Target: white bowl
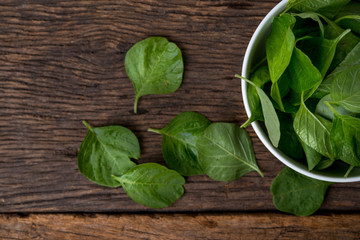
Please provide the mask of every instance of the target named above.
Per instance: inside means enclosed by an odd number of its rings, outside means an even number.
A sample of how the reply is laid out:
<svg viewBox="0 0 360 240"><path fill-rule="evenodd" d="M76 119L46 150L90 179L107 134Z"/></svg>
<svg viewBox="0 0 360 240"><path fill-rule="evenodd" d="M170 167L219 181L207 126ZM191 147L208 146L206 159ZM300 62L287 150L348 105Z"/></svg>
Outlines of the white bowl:
<svg viewBox="0 0 360 240"><path fill-rule="evenodd" d="M330 182L353 182L360 181L360 168L354 168L348 177L344 179L344 174L346 173L348 166L339 162L334 164L331 168L320 171L309 171L307 166L291 158L272 145L267 135L267 131L256 121L251 124L254 130L259 138L268 150L278 159L287 166L302 174L312 178ZM250 41L245 54L242 67L242 76L249 78L249 75L252 64L255 64L265 56L265 46L266 38L270 32L273 19L281 13L286 8L287 0L283 0L272 9L265 17L257 28ZM242 79L242 92L243 100L246 112L249 118L251 116L251 112L247 98L247 83Z"/></svg>

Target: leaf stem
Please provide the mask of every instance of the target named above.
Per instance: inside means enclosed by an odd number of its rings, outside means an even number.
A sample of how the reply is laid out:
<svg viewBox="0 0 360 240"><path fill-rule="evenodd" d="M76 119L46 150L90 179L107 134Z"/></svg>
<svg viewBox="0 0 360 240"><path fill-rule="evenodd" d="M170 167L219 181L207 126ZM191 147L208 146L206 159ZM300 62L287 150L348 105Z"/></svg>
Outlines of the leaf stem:
<svg viewBox="0 0 360 240"><path fill-rule="evenodd" d="M93 132L93 129L90 124L89 124L84 120L81 122L86 126L89 131Z"/></svg>
<svg viewBox="0 0 360 240"><path fill-rule="evenodd" d="M333 114L338 115L340 114L332 107L331 102L326 101L324 102L333 113Z"/></svg>
<svg viewBox="0 0 360 240"><path fill-rule="evenodd" d="M249 126L253 121L251 117L249 118L248 119L248 120L239 127L244 128L245 128Z"/></svg>
<svg viewBox="0 0 360 240"><path fill-rule="evenodd" d="M347 178L348 176L351 172L353 170L354 166L350 166L346 173L345 172L344 178Z"/></svg>
<svg viewBox="0 0 360 240"><path fill-rule="evenodd" d="M347 18L353 19L360 20L360 16L358 15L347 15L342 17L341 17L335 20L334 22L337 23L342 20L345 19L349 19Z"/></svg>
<svg viewBox="0 0 360 240"><path fill-rule="evenodd" d="M242 75L236 74L235 73L235 77L239 78L254 86L255 87L257 87L255 84L248 79L244 77L240 76Z"/></svg>
<svg viewBox="0 0 360 240"><path fill-rule="evenodd" d="M136 115L137 111L137 107L139 98L136 94L134 104L134 112Z"/></svg>
<svg viewBox="0 0 360 240"><path fill-rule="evenodd" d="M150 132L161 134L162 134L162 131L160 129L148 128L147 131Z"/></svg>

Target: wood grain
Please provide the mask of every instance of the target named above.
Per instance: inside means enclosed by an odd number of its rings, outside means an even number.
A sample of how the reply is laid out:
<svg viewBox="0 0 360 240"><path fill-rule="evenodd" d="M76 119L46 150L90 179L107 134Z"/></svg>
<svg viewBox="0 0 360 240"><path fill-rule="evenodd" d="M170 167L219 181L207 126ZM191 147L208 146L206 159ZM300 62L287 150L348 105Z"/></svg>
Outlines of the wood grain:
<svg viewBox="0 0 360 240"><path fill-rule="evenodd" d="M78 215L64 214L54 215L32 214L28 216L6 215L0 215L0 239L105 239L204 239L277 239L316 239L320 240L355 239L360 239L360 225L355 223L359 222L360 218L358 214L321 215L310 217L298 217L275 214L254 214L250 215L238 214L203 214L199 215L175 214L150 214L146 215L138 214L106 215L99 214L89 215Z"/></svg>
<svg viewBox="0 0 360 240"><path fill-rule="evenodd" d="M153 0L105 0L101 1L45 0L34 1L2 0L0 6L0 206L2 213L21 212L113 212L154 211L131 201L122 189L112 189L98 186L81 175L77 168L77 151L87 131L80 121L84 119L94 126L117 124L130 128L140 139L142 153L140 162L156 162L163 163L161 151L161 136L146 131L148 127L161 128L182 111L198 111L213 121L242 123L247 119L242 102L239 80L234 78L234 74L241 72L242 59L251 36L261 20L278 2L274 0L218 0L204 0L200 1L174 0L157 1ZM239 211L275 211L269 189L273 177L284 166L268 152L249 127L259 165L265 175L263 179L254 172L237 181L227 183L211 181L207 176L196 176L187 178L185 195L172 207L157 211L166 212ZM147 37L159 35L167 37L182 49L185 65L185 73L182 87L175 94L144 96L139 103L139 114L133 114L134 92L124 70L124 57L126 52L134 43ZM322 211L360 211L360 183L334 185L330 190Z"/></svg>

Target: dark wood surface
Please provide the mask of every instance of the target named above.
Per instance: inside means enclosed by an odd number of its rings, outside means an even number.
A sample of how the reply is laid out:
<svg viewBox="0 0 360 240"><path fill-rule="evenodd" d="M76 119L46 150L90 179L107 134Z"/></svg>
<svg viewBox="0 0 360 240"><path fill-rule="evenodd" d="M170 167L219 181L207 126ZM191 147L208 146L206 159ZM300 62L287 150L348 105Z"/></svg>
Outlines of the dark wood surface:
<svg viewBox="0 0 360 240"><path fill-rule="evenodd" d="M146 131L149 127L162 128L175 116L184 111L198 111L213 121L231 122L240 124L247 120L242 101L239 81L233 77L235 73L241 73L242 60L248 43L256 27L264 17L279 1L269 0L252 1L248 0L205 0L199 1L177 0L154 1L150 0L106 0L102 1L44 0L35 1L2 0L0 6L0 213L57 212L143 212L156 211L142 206L129 199L122 189L112 189L99 186L87 180L77 169L77 154L80 144L86 133L86 129L80 121L84 119L94 126L118 124L130 128L139 138L142 151L140 162L163 162L161 150L161 136ZM255 171L234 182L216 182L203 175L188 177L184 196L172 206L155 212L275 212L270 191L271 181L284 166L269 153L249 126L248 130L252 138L258 163L265 176L261 178ZM124 71L124 58L127 51L134 43L150 36L164 36L178 45L182 49L185 65L185 72L182 86L174 94L145 96L140 100L138 114L133 114L134 95L132 86ZM360 212L360 183L333 184L319 213ZM66 215L61 218L65 220L70 216Z"/></svg>
<svg viewBox="0 0 360 240"><path fill-rule="evenodd" d="M95 239L152 239L156 240L163 239L171 240L176 239L210 239L225 240L242 239L246 240L253 239L286 239L290 240L299 239L334 240L345 239L360 239L360 224L355 224L360 219L355 215L348 214L326 215L320 215L302 218L280 214L164 214L112 215L94 214L82 215L62 214L56 215L32 214L28 216L6 215L0 215L0 239L7 239Z"/></svg>

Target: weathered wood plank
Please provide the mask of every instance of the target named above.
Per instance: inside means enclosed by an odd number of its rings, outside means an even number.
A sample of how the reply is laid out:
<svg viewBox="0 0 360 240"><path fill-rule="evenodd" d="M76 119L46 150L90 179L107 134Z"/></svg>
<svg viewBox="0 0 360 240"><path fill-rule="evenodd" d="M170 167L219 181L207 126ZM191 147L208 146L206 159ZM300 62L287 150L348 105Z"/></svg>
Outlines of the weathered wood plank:
<svg viewBox="0 0 360 240"><path fill-rule="evenodd" d="M230 239L322 239L326 240L339 239L360 239L360 225L355 223L359 222L360 218L359 214L322 215L310 217L298 217L275 214L203 214L199 215L177 214L154 214L146 215L138 214L106 215L99 214L91 215L73 215L69 214L47 215L32 214L28 216L6 215L0 215L0 239L7 239L157 239Z"/></svg>
<svg viewBox="0 0 360 240"><path fill-rule="evenodd" d="M98 186L90 182L77 171L76 154L86 131L80 120L85 119L95 126L118 124L128 127L139 137L142 150L141 162L163 162L161 152L161 137L146 131L148 127L162 128L175 116L184 111L197 111L207 116L210 120L240 123L245 121L246 117L241 98L239 80L233 78L234 73L241 73L241 63L247 45L254 30L264 16L279 1L275 0L252 1L248 0L203 1L107 0L102 1L44 0L36 1L2 0L0 6L0 205L0 212L23 212L68 211L72 212L145 211L150 210L131 201L121 189L110 189ZM266 178L261 178L254 172L237 181L229 183L215 182L204 176L188 177L185 195L174 206L160 211L218 211L222 210L251 211L274 210L269 189L272 179L283 166L263 146L250 128L250 134L253 140L257 159ZM181 87L175 94L144 96L139 103L139 115L132 114L134 96L132 86L124 71L124 57L126 52L135 42L153 35L165 36L179 45L183 52L185 64L185 76ZM332 186L323 210L360 210L360 184L343 184Z"/></svg>

